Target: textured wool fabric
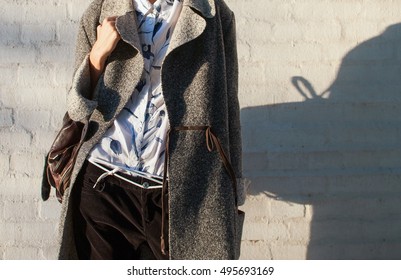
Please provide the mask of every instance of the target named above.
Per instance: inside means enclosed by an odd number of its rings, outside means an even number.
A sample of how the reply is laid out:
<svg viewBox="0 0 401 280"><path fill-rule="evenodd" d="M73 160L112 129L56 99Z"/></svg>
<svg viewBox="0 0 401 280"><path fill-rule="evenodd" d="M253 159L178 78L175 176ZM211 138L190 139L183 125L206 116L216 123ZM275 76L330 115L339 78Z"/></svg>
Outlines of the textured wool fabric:
<svg viewBox="0 0 401 280"><path fill-rule="evenodd" d="M184 0L184 5L175 29L162 70L163 91L171 127L203 125L210 126L222 145L230 160L237 178L242 178L240 120L238 98L238 72L234 16L223 0ZM75 73L72 86L68 96L68 111L72 119L79 120L91 114L87 138L80 151L73 173L71 185L64 197L60 225L60 259L76 258L73 230L72 208L76 206L70 194L74 189L73 183L89 151L99 140L126 103L131 94L132 90L141 78L143 69L143 58L138 53L140 45L136 27L136 20L131 0L94 0L82 17L77 43ZM170 134L169 183L169 246L171 259L235 259L239 257L243 215L238 213L235 203L233 184L216 150L210 151L206 148L205 131L174 131ZM100 78L92 101L88 99L90 88L88 54L96 38L96 27L105 17L118 15L116 26L122 38L109 58L104 74Z"/></svg>

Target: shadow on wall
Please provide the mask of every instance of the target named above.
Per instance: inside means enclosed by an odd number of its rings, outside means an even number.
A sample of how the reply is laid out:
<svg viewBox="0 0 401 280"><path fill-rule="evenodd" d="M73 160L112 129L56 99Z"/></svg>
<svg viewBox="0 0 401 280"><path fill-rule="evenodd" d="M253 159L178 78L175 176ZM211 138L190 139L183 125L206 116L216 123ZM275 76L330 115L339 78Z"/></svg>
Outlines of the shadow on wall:
<svg viewBox="0 0 401 280"><path fill-rule="evenodd" d="M387 28L384 33L360 44L352 50L344 57L336 80L324 93L318 94L309 81L302 77L292 77L291 83L305 98L305 102L289 103L246 108L242 110L242 118L244 142L244 170L253 181L251 194L264 194L275 199L291 203L308 204L313 205L313 212L307 256L308 259L401 259L401 75L401 23Z"/></svg>

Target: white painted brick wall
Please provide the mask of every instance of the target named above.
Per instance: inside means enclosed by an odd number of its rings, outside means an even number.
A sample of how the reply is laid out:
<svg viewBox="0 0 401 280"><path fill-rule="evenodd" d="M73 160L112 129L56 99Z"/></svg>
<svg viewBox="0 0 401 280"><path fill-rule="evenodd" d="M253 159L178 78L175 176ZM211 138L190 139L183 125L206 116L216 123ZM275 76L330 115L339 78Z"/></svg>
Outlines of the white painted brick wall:
<svg viewBox="0 0 401 280"><path fill-rule="evenodd" d="M62 116L65 110L65 95L71 79L75 38L79 16L91 1L35 0L31 1L11 0L0 0L1 25L0 32L0 152L1 156L0 173L1 178L0 199L0 259L56 259L56 235L60 209L60 205L53 196L48 202L42 202L40 196L40 188L44 153L49 147L61 122Z"/></svg>
<svg viewBox="0 0 401 280"><path fill-rule="evenodd" d="M253 182L246 204L242 207L247 214L243 237L242 259L401 259L401 193L400 189L401 165L401 114L401 0L350 0L346 1L324 0L226 0L236 14L240 73L240 97L244 145L244 172ZM71 80L74 46L78 20L90 0L30 0L0 0L0 177L0 259L56 259L56 231L60 207L54 196L47 202L41 202L40 195L42 158L51 143L65 111L65 95Z"/></svg>

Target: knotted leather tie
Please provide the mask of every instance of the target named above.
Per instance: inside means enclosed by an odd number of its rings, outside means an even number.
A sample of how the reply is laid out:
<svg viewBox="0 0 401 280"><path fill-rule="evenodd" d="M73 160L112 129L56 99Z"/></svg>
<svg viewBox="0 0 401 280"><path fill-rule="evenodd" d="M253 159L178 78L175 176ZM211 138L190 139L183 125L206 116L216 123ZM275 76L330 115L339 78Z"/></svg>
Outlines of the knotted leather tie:
<svg viewBox="0 0 401 280"><path fill-rule="evenodd" d="M237 186L235 173L227 156L224 151L222 146L219 140L212 131L210 126L180 126L168 130L166 140L165 154L164 167L163 177L162 192L162 213L161 236L161 249L162 253L166 255L166 245L164 233L165 224L166 206L165 196L167 189L167 178L168 168L167 166L169 158L169 151L170 133L173 131L187 131L191 130L200 131L205 131L206 143L207 148L209 152L212 152L215 147L219 154L223 164L226 170L229 174L233 183L235 202L237 208Z"/></svg>

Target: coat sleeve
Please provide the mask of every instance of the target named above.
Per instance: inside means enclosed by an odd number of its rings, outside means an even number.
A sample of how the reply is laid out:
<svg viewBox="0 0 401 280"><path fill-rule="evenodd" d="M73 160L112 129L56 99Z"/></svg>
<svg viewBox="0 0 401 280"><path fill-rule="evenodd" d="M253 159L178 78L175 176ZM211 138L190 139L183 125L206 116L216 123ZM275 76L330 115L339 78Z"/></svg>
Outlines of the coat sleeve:
<svg viewBox="0 0 401 280"><path fill-rule="evenodd" d="M74 73L70 89L67 95L67 110L71 119L78 121L83 119L91 114L97 106L96 98L90 100L91 92L91 86L89 62L89 54L96 39L96 27L98 24L101 6L95 0L87 9L84 13L81 19L77 37L75 53L75 58Z"/></svg>
<svg viewBox="0 0 401 280"><path fill-rule="evenodd" d="M231 20L225 31L224 36L226 72L228 106L229 128L229 141L230 157L231 163L237 178L237 187L238 205L242 205L245 201L246 191L250 182L242 176L242 145L241 134L240 111L238 96L238 63L237 50L235 17L233 13L231 13Z"/></svg>

